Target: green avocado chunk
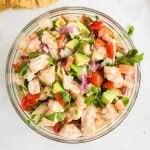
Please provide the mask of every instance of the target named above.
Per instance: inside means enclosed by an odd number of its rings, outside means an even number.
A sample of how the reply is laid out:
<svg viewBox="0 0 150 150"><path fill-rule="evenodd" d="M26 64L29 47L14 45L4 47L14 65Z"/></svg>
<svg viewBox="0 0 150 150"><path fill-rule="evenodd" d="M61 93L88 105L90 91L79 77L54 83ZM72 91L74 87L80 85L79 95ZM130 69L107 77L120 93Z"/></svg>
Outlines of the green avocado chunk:
<svg viewBox="0 0 150 150"><path fill-rule="evenodd" d="M65 46L70 49L74 49L77 45L78 46L79 41L77 40L79 39L75 39L68 41Z"/></svg>
<svg viewBox="0 0 150 150"><path fill-rule="evenodd" d="M66 21L61 17L57 19L55 23L55 25L59 28L65 25L66 25Z"/></svg>
<svg viewBox="0 0 150 150"><path fill-rule="evenodd" d="M53 84L52 92L55 93L60 92L64 92L64 90L60 83L60 81L59 83L58 81Z"/></svg>
<svg viewBox="0 0 150 150"><path fill-rule="evenodd" d="M112 103L112 102L114 99L118 94L119 93L115 90L108 90L104 92L102 96L102 102L106 104L111 103Z"/></svg>
<svg viewBox="0 0 150 150"><path fill-rule="evenodd" d="M77 52L74 54L74 56L76 65L79 66L81 66L88 63L90 60L91 59L87 56L81 53Z"/></svg>
<svg viewBox="0 0 150 150"><path fill-rule="evenodd" d="M81 67L76 65L77 64L72 64L71 67L72 70L76 72L77 75L81 75L82 73L82 68Z"/></svg>
<svg viewBox="0 0 150 150"><path fill-rule="evenodd" d="M84 34L86 36L88 36L90 33L89 29L83 24L82 23L78 21L77 24L77 25L83 35Z"/></svg>

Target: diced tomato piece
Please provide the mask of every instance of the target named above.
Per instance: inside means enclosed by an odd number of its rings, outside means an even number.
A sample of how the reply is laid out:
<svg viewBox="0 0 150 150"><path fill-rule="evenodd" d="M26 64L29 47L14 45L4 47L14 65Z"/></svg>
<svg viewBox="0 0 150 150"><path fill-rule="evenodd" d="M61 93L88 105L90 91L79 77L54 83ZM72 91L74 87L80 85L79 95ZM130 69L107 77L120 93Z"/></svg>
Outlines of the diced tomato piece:
<svg viewBox="0 0 150 150"><path fill-rule="evenodd" d="M16 72L17 71L20 69L20 63L19 62L15 64L12 64L12 66Z"/></svg>
<svg viewBox="0 0 150 150"><path fill-rule="evenodd" d="M22 98L21 102L21 106L23 110L28 111L36 104L40 95L41 94L37 94L31 95L33 94L28 94Z"/></svg>
<svg viewBox="0 0 150 150"><path fill-rule="evenodd" d="M95 47L98 48L106 45L106 44L103 40L97 39L95 42Z"/></svg>
<svg viewBox="0 0 150 150"><path fill-rule="evenodd" d="M87 78L89 83L91 83L96 86L98 87L102 85L103 79L103 78L100 72L98 71L94 71L96 72L90 72L90 73Z"/></svg>
<svg viewBox="0 0 150 150"><path fill-rule="evenodd" d="M54 96L56 100L57 101L63 106L65 106L65 102L62 97L60 93L55 93Z"/></svg>
<svg viewBox="0 0 150 150"><path fill-rule="evenodd" d="M109 42L106 47L107 54L110 59L113 59L114 57L114 51L113 44L110 42Z"/></svg>
<svg viewBox="0 0 150 150"><path fill-rule="evenodd" d="M90 29L93 30L99 30L103 22L101 21L95 21L90 24Z"/></svg>
<svg viewBox="0 0 150 150"><path fill-rule="evenodd" d="M104 82L102 87L106 89L113 89L114 87L114 83L110 81L106 81L108 82Z"/></svg>
<svg viewBox="0 0 150 150"><path fill-rule="evenodd" d="M66 36L65 34L60 34L60 35L57 41L58 49L60 49L64 48Z"/></svg>
<svg viewBox="0 0 150 150"><path fill-rule="evenodd" d="M53 131L58 134L60 131L61 127L61 123L59 122L57 123L53 126Z"/></svg>
<svg viewBox="0 0 150 150"><path fill-rule="evenodd" d="M67 58L66 64L64 68L66 71L70 71L72 63L73 63L74 59L74 57L70 56Z"/></svg>

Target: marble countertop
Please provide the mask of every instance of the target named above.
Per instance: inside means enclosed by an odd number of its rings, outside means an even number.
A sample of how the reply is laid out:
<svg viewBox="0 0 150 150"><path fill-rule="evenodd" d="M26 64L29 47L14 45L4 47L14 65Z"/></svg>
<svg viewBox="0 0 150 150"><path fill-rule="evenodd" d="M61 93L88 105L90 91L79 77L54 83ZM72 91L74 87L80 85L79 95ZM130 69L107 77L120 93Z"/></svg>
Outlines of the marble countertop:
<svg viewBox="0 0 150 150"><path fill-rule="evenodd" d="M92 149L99 150L97 149L108 150L112 149L119 150L128 150L132 149L141 150L145 150L149 148L150 130L150 74L150 36L149 38L150 30L150 0L134 0L130 1L120 0L77 0L74 1L70 0L60 0L60 2L46 8L40 8L33 10L8 10L0 13L0 150L24 150L31 149L36 150L51 149L55 150L56 149L67 150L71 149L74 150L79 149L88 150ZM141 67L142 77L140 90L138 95L137 100L132 110L128 116L119 127L118 127L110 133L103 137L94 141L87 143L73 145L69 144L59 143L47 139L41 136L34 132L24 124L15 111L11 104L6 90L5 81L5 66L9 50L16 36L25 25L34 18L43 13L54 8L61 7L63 6L83 6L92 8L103 12L107 14L113 18L118 22L125 28L130 24L133 24L135 28L135 33L132 38L136 46L140 51L145 53L143 63L142 61Z"/></svg>

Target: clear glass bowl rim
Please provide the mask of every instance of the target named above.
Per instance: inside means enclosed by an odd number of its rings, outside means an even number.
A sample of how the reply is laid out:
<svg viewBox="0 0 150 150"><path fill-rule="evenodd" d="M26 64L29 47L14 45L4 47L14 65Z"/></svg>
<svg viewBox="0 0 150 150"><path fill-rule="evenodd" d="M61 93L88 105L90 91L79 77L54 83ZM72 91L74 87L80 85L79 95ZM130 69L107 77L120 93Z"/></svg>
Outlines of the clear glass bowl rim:
<svg viewBox="0 0 150 150"><path fill-rule="evenodd" d="M12 104L18 114L22 120L26 123L26 120L24 112L20 110L19 106L16 105L13 95L10 82L9 75L11 71L11 59L12 55L14 52L14 48L17 42L19 37L34 23L38 21L39 19L51 14L59 12L68 11L72 11L76 12L81 11L85 11L86 13L84 14L92 13L102 16L105 18L106 18L116 26L124 35L124 36L131 48L135 48L135 47L131 39L127 34L125 30L113 19L107 15L99 11L89 8L85 7L72 6L68 7L62 7L50 10L51 11L46 12L39 16L34 19L25 26L20 32L14 41L14 42L11 47L7 58L5 74L5 80L7 88L7 91ZM67 139L54 135L50 135L43 133L43 132L37 125L30 123L32 124L28 124L29 127L36 132L43 136L48 138L49 139L54 140L60 142L73 144L75 143L79 143L88 142L94 140L103 136L107 134L117 127L127 116L131 110L136 100L138 93L139 90L141 77L140 66L141 65L137 64L137 78L136 89L133 97L129 107L128 108L126 113L122 116L118 122L117 122L110 128L104 132L103 132L98 135L81 139L70 139L72 140Z"/></svg>

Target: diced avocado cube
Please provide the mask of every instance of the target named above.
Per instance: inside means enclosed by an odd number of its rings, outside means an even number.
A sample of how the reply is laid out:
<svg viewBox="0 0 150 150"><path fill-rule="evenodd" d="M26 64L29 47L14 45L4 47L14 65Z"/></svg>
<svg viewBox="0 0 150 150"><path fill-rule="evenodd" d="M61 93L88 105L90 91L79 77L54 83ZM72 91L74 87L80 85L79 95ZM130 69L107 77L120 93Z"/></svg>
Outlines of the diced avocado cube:
<svg viewBox="0 0 150 150"><path fill-rule="evenodd" d="M64 92L64 90L60 83L60 81L59 83L58 81L53 84L52 92L55 93L60 92Z"/></svg>
<svg viewBox="0 0 150 150"><path fill-rule="evenodd" d="M61 17L59 17L55 23L55 25L59 28L65 25L66 25L66 21Z"/></svg>
<svg viewBox="0 0 150 150"><path fill-rule="evenodd" d="M63 78L61 68L59 64L57 68L56 74L59 78Z"/></svg>
<svg viewBox="0 0 150 150"><path fill-rule="evenodd" d="M75 39L68 41L65 46L70 49L74 49L77 45L78 46L79 41L77 40L79 39Z"/></svg>
<svg viewBox="0 0 150 150"><path fill-rule="evenodd" d="M79 74L79 77L82 73L82 68L81 67L76 65L77 64L72 64L71 67L71 69L77 73L78 76Z"/></svg>
<svg viewBox="0 0 150 150"><path fill-rule="evenodd" d="M104 92L102 96L102 102L106 104L111 103L112 103L112 102L114 99L118 94L119 93L115 90L108 90Z"/></svg>
<svg viewBox="0 0 150 150"><path fill-rule="evenodd" d="M77 24L77 25L83 35L84 34L86 36L88 36L90 33L89 29L83 24L82 23L78 21Z"/></svg>
<svg viewBox="0 0 150 150"><path fill-rule="evenodd" d="M91 59L87 56L81 53L77 52L74 54L74 56L76 65L79 66L81 66L88 63L90 60Z"/></svg>

